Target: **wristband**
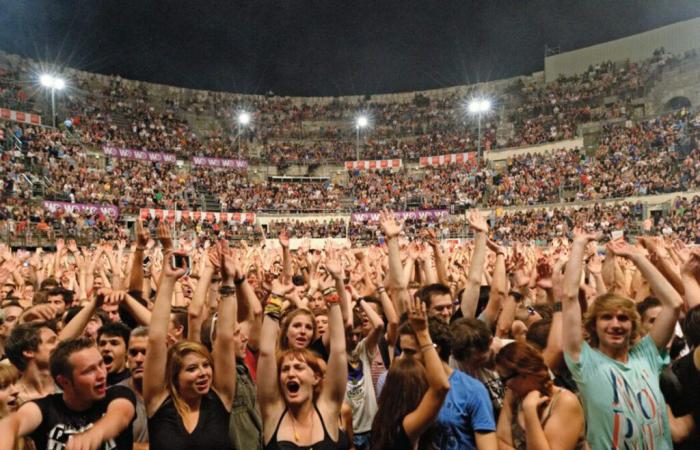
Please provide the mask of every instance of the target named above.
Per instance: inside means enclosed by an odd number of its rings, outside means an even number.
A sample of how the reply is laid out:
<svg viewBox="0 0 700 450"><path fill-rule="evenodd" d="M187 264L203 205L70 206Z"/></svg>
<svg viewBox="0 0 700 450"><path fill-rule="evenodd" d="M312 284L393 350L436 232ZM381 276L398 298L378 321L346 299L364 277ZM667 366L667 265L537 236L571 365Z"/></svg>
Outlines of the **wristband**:
<svg viewBox="0 0 700 450"><path fill-rule="evenodd" d="M421 346L420 349L421 352L424 352L430 349L436 349L437 347L438 346L434 343L428 343Z"/></svg>
<svg viewBox="0 0 700 450"><path fill-rule="evenodd" d="M559 302L555 302L553 305L553 311L556 312L561 312L562 310L562 303L560 300Z"/></svg>
<svg viewBox="0 0 700 450"><path fill-rule="evenodd" d="M275 320L279 320L281 316L282 306L283 302L283 298L274 294L269 297L264 309L264 314Z"/></svg>
<svg viewBox="0 0 700 450"><path fill-rule="evenodd" d="M324 289L322 292L323 295L326 296L336 293L337 293L337 291L334 287L331 287Z"/></svg>
<svg viewBox="0 0 700 450"><path fill-rule="evenodd" d="M378 288L377 288L376 292L379 294L385 293L386 291L386 290L383 286Z"/></svg>
<svg viewBox="0 0 700 450"><path fill-rule="evenodd" d="M336 293L332 293L334 294L325 295L324 298L325 302L329 304L335 304L339 303L340 299L340 296Z"/></svg>
<svg viewBox="0 0 700 450"><path fill-rule="evenodd" d="M223 286L219 289L219 293L222 297L225 296L235 295L235 288L231 286Z"/></svg>
<svg viewBox="0 0 700 450"><path fill-rule="evenodd" d="M246 281L246 277L244 276L236 280L234 277L234 285L239 286L245 282Z"/></svg>

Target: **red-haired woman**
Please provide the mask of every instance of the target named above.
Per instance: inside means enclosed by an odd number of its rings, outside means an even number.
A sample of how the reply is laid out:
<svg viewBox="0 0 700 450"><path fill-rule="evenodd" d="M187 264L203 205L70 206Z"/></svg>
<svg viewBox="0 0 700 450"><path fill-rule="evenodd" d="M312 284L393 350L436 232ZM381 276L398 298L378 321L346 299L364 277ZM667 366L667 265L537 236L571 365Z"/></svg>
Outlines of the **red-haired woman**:
<svg viewBox="0 0 700 450"><path fill-rule="evenodd" d="M554 386L547 367L540 352L527 344L514 341L502 348L497 355L495 362L502 381L507 388L503 406L497 423L497 434L500 449L532 450L537 449L577 450L585 448L584 432L585 424L583 409L576 395L567 390Z"/></svg>
<svg viewBox="0 0 700 450"><path fill-rule="evenodd" d="M265 450L312 448L316 450L347 448L340 430L340 410L344 397L347 378L347 361L344 329L338 292L343 290L342 268L335 258L326 261L326 269L332 276L336 287L326 286L324 295L328 308L329 325L328 332L331 341L330 354L326 372L322 360L314 353L301 346L288 348L277 355L277 338L280 331L279 321L281 314L283 299L279 294L285 292L285 287L277 280L273 283L271 296L265 308L257 372L258 396L263 422L264 446Z"/></svg>
<svg viewBox="0 0 700 450"><path fill-rule="evenodd" d="M235 264L230 253L222 252L222 286L220 292L221 299L218 309L218 321L212 354L201 343L184 340L167 349L167 332L173 291L177 279L185 274L185 269L172 267L169 262L175 253L171 251L165 254L163 269L149 328L148 347L144 367L143 395L148 417L149 449L221 449L232 448L228 433L229 419L236 383L236 359L234 337L237 312L234 283Z"/></svg>

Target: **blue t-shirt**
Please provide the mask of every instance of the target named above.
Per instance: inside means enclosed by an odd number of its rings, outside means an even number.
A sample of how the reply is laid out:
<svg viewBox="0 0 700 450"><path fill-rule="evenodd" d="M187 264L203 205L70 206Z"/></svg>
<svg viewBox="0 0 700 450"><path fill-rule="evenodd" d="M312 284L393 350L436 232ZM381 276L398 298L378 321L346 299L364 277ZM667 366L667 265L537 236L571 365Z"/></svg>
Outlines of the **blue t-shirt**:
<svg viewBox="0 0 700 450"><path fill-rule="evenodd" d="M614 360L584 342L579 357L579 361L575 362L565 352L565 360L578 386L583 403L587 422L587 440L592 450L638 449L671 450L672 446L665 401L660 389L659 375L669 357L660 352L649 335L630 348L627 364Z"/></svg>
<svg viewBox="0 0 700 450"><path fill-rule="evenodd" d="M483 433L494 432L496 428L492 404L488 393L484 385L478 380L459 370L454 370L449 378L450 389L443 405L438 415L434 429L433 447L443 450L449 450L476 449L474 433L479 432Z"/></svg>

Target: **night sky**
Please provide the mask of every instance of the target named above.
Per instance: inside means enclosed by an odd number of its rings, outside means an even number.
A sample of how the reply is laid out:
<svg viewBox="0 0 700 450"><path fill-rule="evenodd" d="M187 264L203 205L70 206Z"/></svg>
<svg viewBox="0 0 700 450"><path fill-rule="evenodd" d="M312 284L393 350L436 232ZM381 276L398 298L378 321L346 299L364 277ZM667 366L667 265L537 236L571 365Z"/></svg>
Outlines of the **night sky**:
<svg viewBox="0 0 700 450"><path fill-rule="evenodd" d="M0 0L0 50L95 72L178 86L249 93L272 92L283 95L342 95L409 91L486 81L543 70L544 45L570 50L700 16L700 0L579 0L495 0L487 1L465 0L314 0L189 0Z"/></svg>

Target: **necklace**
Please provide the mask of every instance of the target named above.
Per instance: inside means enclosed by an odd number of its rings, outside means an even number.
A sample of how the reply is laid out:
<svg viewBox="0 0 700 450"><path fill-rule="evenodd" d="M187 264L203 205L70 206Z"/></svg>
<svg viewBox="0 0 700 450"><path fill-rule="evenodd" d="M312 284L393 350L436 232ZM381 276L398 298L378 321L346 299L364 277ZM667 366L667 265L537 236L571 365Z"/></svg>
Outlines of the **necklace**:
<svg viewBox="0 0 700 450"><path fill-rule="evenodd" d="M295 442L299 442L301 439L298 433L295 424L296 426L296 421L293 414L290 411L290 417L292 422L293 434L293 435ZM310 431L311 436L313 437L314 422L313 417L313 410L312 413ZM309 449L312 450L314 449Z"/></svg>

